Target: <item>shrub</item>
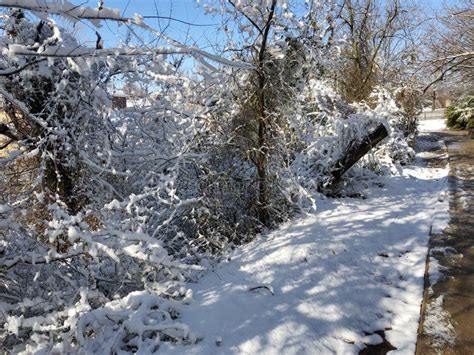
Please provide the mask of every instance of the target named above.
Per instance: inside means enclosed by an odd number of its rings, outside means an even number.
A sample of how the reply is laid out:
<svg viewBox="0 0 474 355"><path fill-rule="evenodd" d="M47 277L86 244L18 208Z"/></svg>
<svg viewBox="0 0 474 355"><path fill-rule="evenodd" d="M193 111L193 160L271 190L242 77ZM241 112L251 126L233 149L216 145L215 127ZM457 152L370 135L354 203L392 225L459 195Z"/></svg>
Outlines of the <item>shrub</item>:
<svg viewBox="0 0 474 355"><path fill-rule="evenodd" d="M459 129L467 129L473 127L474 113L474 95L471 94L466 95L453 105L449 106L446 110L445 114L447 126L452 128Z"/></svg>

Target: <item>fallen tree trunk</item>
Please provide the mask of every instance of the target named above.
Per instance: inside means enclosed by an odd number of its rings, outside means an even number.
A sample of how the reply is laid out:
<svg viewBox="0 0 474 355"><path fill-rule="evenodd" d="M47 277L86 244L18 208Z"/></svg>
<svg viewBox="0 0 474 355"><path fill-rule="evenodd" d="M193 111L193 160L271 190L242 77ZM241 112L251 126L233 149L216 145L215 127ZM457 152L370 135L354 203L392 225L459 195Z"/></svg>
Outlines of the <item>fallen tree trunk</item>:
<svg viewBox="0 0 474 355"><path fill-rule="evenodd" d="M385 126L381 123L374 128L375 129L370 130L366 136L360 141L356 141L352 142L346 154L336 162L335 168L331 171L332 180L331 186L340 179L344 173L348 170L358 161L381 141L388 136L388 132Z"/></svg>

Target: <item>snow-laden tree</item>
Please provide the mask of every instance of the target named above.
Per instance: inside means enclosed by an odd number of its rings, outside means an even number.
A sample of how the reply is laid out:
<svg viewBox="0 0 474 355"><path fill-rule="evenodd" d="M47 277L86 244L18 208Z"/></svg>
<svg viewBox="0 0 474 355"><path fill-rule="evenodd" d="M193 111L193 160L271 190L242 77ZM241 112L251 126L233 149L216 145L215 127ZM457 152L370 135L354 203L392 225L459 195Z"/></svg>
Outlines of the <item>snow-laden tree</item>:
<svg viewBox="0 0 474 355"><path fill-rule="evenodd" d="M419 44L421 32L419 16L420 12L416 5L411 2L398 0L387 2L376 0L348 0L346 1L338 1L336 20L339 25L336 37L342 41L341 53L330 70L338 85L338 89L347 100L356 102L368 99L375 87L380 86L393 89L413 83L414 65L421 53Z"/></svg>
<svg viewBox="0 0 474 355"><path fill-rule="evenodd" d="M180 74L166 59L166 54L191 55L202 65L212 69L206 60L244 68L249 67L178 43L146 25L138 15L131 19L122 18L117 10L76 6L66 2L31 2L1 1L0 6L9 7L2 16L2 52L0 56L0 93L6 101L7 121L2 123L0 134L9 141L2 145L2 200L0 204L1 266L1 298L7 302L0 315L2 348L29 353L37 350L67 352L81 348L85 351L154 351L161 341L192 342L197 339L177 320L180 304L188 300L187 290L181 284L192 270L202 270L200 266L188 264L197 260L189 250L195 247L185 236L191 234L183 218L183 210L199 200L193 182L195 178L193 165L203 157L190 148L201 129L197 114L204 109L199 100L206 96L192 93L199 86ZM166 47L145 47L128 44L115 48L85 47L52 20L51 15L59 15L69 21L90 21L95 27L105 20L117 21L167 39ZM114 109L111 104L111 82L138 81L153 90L153 94L141 100L136 108ZM113 342L106 341L112 332Z"/></svg>
<svg viewBox="0 0 474 355"><path fill-rule="evenodd" d="M428 30L431 35L426 37L425 42L427 49L426 55L423 58L422 64L429 76L430 82L425 89L425 91L433 85L442 80L449 79L457 87L461 86L466 91L472 90L474 77L473 73L474 59L474 2L471 0L464 0L451 5L449 4L445 5L441 13L436 17L436 21L430 26Z"/></svg>
<svg viewBox="0 0 474 355"><path fill-rule="evenodd" d="M223 171L230 165L235 167L224 176L237 186L240 201L251 218L264 227L269 227L288 217L295 208L293 198L303 192L291 182L289 167L299 139L294 133L294 121L301 116L302 91L310 77L319 75L324 57L332 48L331 43L334 24L330 16L324 13L331 5L319 5L315 2L281 1L222 1L205 3L205 8L208 12L222 15L222 22L227 41L222 51L254 66L254 70L229 74L226 92L209 113L209 123L213 128L211 141L221 142L220 164ZM225 106L232 108L223 113Z"/></svg>
<svg viewBox="0 0 474 355"><path fill-rule="evenodd" d="M253 70L243 72L229 69L221 79L220 85L213 86L212 97L204 121L206 125L205 133L200 139L200 150L205 151L209 160L201 175L201 186L205 191L202 209L194 210L197 219L205 220L203 235L212 235L215 229L224 240L229 238L234 242L242 242L264 227L275 225L303 209L314 206L314 192L324 185L334 164L346 151L350 143L361 138L366 129L383 120L366 105L351 106L335 93L329 80L331 63L337 55L338 47L333 35L337 29L334 19L334 4L318 4L314 2L263 2L258 6L253 2L222 1L219 6L213 1L204 5L208 12L222 15L223 27L228 40L220 50L224 53L254 66ZM310 146L312 154L332 151L332 155L318 162L311 161L313 176L300 177L303 162ZM357 111L369 111L363 118L348 119ZM314 142L321 137L327 137L328 146L320 146ZM397 120L403 118L402 111L395 104ZM350 120L352 129L337 130L336 126L345 127ZM409 147L405 153L409 156L413 153ZM372 161L371 167L379 166Z"/></svg>
<svg viewBox="0 0 474 355"><path fill-rule="evenodd" d="M348 104L324 79L338 49L334 42L335 23L332 2L318 5L317 1L218 1L207 3L207 11L222 14L225 49L216 45L213 54L180 43L149 26L139 15L127 19L101 2L98 8L77 6L65 1L32 1L0 0L0 7L8 8L2 16L0 67L0 93L6 101L7 120L0 125L2 136L0 222L0 318L2 347L17 352L123 352L154 352L162 340L185 344L199 340L178 318L191 297L183 282L194 278L211 257L252 238L256 233L314 205L314 198L327 184L335 164L366 131L383 122L393 134L379 150L359 163L350 177L355 179L399 162L411 154L398 125L403 113L388 92L379 89L371 107L361 103ZM53 14L72 22L85 21L95 27L106 21L118 22L129 28L130 39L113 49L102 46L99 27L96 47L86 47L54 21ZM112 93L117 87L141 94L132 104L120 109L112 107ZM195 73L187 76L169 56L191 56ZM138 36L143 30L156 37L157 46L149 46Z"/></svg>
<svg viewBox="0 0 474 355"><path fill-rule="evenodd" d="M80 47L73 37L66 33L62 33L58 27L47 21L33 23L27 19L23 10L12 10L4 24L5 35L3 39L2 67L7 69L3 77L1 90L6 99L5 110L8 120L5 127L11 138L18 146L16 160L23 159L28 169L34 169L36 174L34 181L24 181L30 185L30 191L24 191L32 197L32 190L43 197L38 201L46 205L57 199L63 203L71 213L77 213L88 201L93 194L83 190L87 183L82 181L90 179L89 168L85 163L85 156L102 150L102 146L110 144L108 136L107 117L101 109L106 110L109 100L104 90L109 68L103 60L88 61L87 59L53 58L48 59L33 55L29 56L16 55L15 47L34 47L38 52L46 51L62 46L72 48ZM18 175L14 174L13 178L18 180Z"/></svg>

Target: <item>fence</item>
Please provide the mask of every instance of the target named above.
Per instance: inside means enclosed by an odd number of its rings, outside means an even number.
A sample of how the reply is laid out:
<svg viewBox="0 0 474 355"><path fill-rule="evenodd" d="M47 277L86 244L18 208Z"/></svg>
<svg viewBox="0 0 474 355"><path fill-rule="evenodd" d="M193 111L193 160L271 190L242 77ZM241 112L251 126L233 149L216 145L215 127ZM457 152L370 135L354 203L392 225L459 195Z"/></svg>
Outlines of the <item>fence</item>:
<svg viewBox="0 0 474 355"><path fill-rule="evenodd" d="M420 114L419 117L420 120L442 119L444 119L445 108L439 108L438 109L425 111Z"/></svg>

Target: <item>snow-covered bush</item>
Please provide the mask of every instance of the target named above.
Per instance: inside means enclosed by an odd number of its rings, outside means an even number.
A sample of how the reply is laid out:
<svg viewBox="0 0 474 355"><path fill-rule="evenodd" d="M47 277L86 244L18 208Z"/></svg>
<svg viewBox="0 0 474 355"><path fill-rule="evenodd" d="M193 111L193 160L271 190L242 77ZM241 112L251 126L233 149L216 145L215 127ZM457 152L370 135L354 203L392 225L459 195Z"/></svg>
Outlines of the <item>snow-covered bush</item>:
<svg viewBox="0 0 474 355"><path fill-rule="evenodd" d="M110 67L101 59L84 58L42 57L41 53L47 51L54 52L64 48L79 48L79 44L71 35L63 31L51 21L41 21L33 24L22 10L13 10L5 19L5 35L1 38L3 50L0 59L1 67L10 69L11 74L3 76L1 90L6 99L5 110L7 117L7 126L19 149L10 153L11 163L15 164L21 159L25 170L10 174L10 185L23 183L28 189L17 189L18 193L23 194L39 213L48 214L46 206L50 203L59 200L66 205L70 212L76 213L103 191L88 182L94 175L88 163L88 156L103 152L109 141L108 114L107 110L110 104L105 91L104 79ZM25 179L27 171L34 171L33 179ZM16 54L23 51L33 51L27 55ZM10 191L11 197L21 199ZM36 199L32 191L41 197Z"/></svg>
<svg viewBox="0 0 474 355"><path fill-rule="evenodd" d="M415 143L415 139L418 132L417 131L418 118L422 111L422 93L419 89L409 86L404 86L395 90L393 94L395 98L396 102L402 110L403 114L403 118L401 123L403 132L409 143L413 147Z"/></svg>
<svg viewBox="0 0 474 355"><path fill-rule="evenodd" d="M282 40L276 45L268 49L261 71L229 71L220 86L214 88L212 104L205 115L205 129L200 141L200 149L207 155L206 166L202 168L201 183L203 190L201 202L204 208L199 210L201 216L211 222L201 226L207 233L214 234L213 230L233 244L239 244L248 240L256 233L287 219L299 208L294 202L302 192L291 172L290 165L294 155L294 151L301 144L292 127L292 122L298 114L299 107L298 94L304 87L309 71L309 63L305 58L306 51L300 39L289 37ZM262 188L265 195L265 209L268 219L265 224L262 218ZM262 77L266 78L262 86Z"/></svg>
<svg viewBox="0 0 474 355"><path fill-rule="evenodd" d="M372 114L388 123L389 133L389 137L386 143L382 146L377 154L382 163L388 166L393 166L397 164L405 165L411 161L414 157L414 151L409 142L413 139L411 129L407 130L407 120L410 119L405 111L397 102L393 94L382 88L378 88L372 95L376 106L375 107Z"/></svg>
<svg viewBox="0 0 474 355"><path fill-rule="evenodd" d="M102 220L107 222L99 230L92 230L87 222L87 212L71 216L57 204L49 205L52 216L44 233L47 242L42 241L16 221L15 214L24 212L9 205L0 205L1 262L0 267L0 319L2 348L28 353L40 350L66 352L80 348L86 351L107 350L150 350L159 346L160 341L191 342L196 340L185 326L176 321L180 313L180 304L189 300L189 294L183 283L193 270L202 270L199 266L190 265L175 261L162 246L159 240L135 229L128 222L127 213L120 208L118 202L113 202L104 208ZM111 331L115 334L114 341L109 343Z"/></svg>
<svg viewBox="0 0 474 355"><path fill-rule="evenodd" d="M2 38L0 94L6 98L7 121L2 124L2 134L14 142L15 150L9 150L0 161L2 182L0 218L1 253L0 274L0 343L3 350L28 353L42 350L47 352L94 351L151 351L159 346L160 341L193 342L196 338L178 321L180 304L189 298L182 282L203 268L189 263L198 261L189 251L193 247L185 237L180 222L188 207L197 201L192 185L185 182L193 179L192 162L201 158L188 147L197 132L193 105L184 101L193 97L182 94L190 89L161 54L145 53L138 58L115 56L115 50L102 56L81 45L43 13L40 21L35 23L23 11L15 10L2 17L5 31ZM119 75L122 81L139 79L160 88L160 96L139 109L113 110L111 104L110 82ZM76 15L91 16L95 9L82 8ZM67 3L48 4L61 13ZM104 12L104 16L118 16L116 12ZM108 336L112 331L116 334L112 344Z"/></svg>
<svg viewBox="0 0 474 355"><path fill-rule="evenodd" d="M474 95L470 95L468 94L463 97L457 102L453 105L447 107L445 114L447 125L449 127L460 129L468 129L474 127Z"/></svg>

